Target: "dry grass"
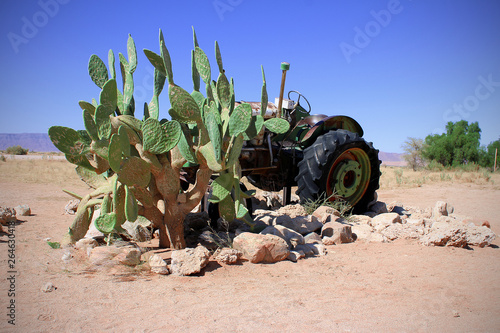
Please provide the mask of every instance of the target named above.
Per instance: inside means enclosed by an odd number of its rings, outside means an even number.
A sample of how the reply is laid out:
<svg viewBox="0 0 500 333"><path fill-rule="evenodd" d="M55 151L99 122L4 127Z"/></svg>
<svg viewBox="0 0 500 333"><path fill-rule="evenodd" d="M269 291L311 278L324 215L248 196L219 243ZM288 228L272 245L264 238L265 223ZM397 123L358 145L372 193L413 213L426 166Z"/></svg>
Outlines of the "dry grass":
<svg viewBox="0 0 500 333"><path fill-rule="evenodd" d="M454 170L432 171L428 170L412 171L414 170L404 167L398 167L382 166L381 169L382 175L380 179L380 189L389 189L399 187L419 187L425 184L429 184L446 182L451 183L468 183L480 185L493 184L500 185L500 172L492 173L485 170L470 171L466 171L458 169Z"/></svg>
<svg viewBox="0 0 500 333"><path fill-rule="evenodd" d="M27 159L23 160L19 159L7 159L4 162L0 161L0 183L7 182L32 183L39 184L54 184L62 187L65 186L77 184L81 184L81 181L75 171L75 166L64 160L36 159Z"/></svg>

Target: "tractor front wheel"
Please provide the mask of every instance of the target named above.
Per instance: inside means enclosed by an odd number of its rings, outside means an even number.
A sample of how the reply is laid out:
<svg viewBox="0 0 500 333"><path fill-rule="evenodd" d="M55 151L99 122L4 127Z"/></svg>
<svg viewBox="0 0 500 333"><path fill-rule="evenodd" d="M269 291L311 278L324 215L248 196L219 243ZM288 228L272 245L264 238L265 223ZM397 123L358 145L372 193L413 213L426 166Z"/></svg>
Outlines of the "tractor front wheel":
<svg viewBox="0 0 500 333"><path fill-rule="evenodd" d="M373 148L372 143L368 143L357 134L344 130L335 130L319 136L313 145L305 149L303 159L299 164L299 173L296 179L298 186L297 193L302 201L309 200L315 200L325 195L333 201L337 198L341 198L354 208L354 213L364 213L367 209L368 204L374 199L374 195L379 186L380 170L380 162L378 158L378 150Z"/></svg>

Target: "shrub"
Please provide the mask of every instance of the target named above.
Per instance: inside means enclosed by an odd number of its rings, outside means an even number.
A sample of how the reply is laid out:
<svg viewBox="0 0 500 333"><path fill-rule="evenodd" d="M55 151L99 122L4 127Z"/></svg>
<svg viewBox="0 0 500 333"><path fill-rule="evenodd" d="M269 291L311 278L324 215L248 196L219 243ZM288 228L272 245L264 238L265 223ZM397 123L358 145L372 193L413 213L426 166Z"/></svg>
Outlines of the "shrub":
<svg viewBox="0 0 500 333"><path fill-rule="evenodd" d="M7 148L6 151L7 154L16 155L27 155L29 150L29 149L22 148L20 145L15 145L17 146L12 146Z"/></svg>
<svg viewBox="0 0 500 333"><path fill-rule="evenodd" d="M435 160L432 160L427 166L427 168L431 171L444 171L445 167L440 163Z"/></svg>

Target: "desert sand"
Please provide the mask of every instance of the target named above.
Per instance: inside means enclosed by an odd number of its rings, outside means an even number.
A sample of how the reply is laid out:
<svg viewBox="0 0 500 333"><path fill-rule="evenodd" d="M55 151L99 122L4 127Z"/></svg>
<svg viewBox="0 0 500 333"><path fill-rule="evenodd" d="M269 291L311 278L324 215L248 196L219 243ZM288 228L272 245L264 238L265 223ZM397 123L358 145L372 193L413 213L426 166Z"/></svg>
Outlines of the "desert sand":
<svg viewBox="0 0 500 333"><path fill-rule="evenodd" d="M354 243L328 246L328 256L306 258L297 262L284 261L273 264L252 264L245 261L238 265L224 266L211 262L199 276L184 277L155 275L144 269L114 268L97 270L90 268L84 257L77 254L69 261L62 260L65 249L51 249L45 240L60 241L74 217L64 214L64 207L71 198L60 190L64 187L83 194L89 189L74 176L69 176L58 170L62 168L71 174L71 166L61 166L62 161L46 161L12 166L13 161L0 162L0 206L14 207L20 204L29 204L32 216L20 216L15 227L15 296L9 297L7 233L0 233L0 264L2 275L0 284L1 332L429 332L500 332L500 240L485 248L425 247L416 241L402 240L389 243ZM488 219L493 231L499 235L500 178L496 174L490 182L431 182L418 186L384 185L378 192L379 200L386 202L397 201L405 205L423 208L431 207L440 199L454 205L456 214L469 216L476 224ZM15 326L8 323L9 301L15 299ZM42 292L41 288L49 281L57 288L51 292ZM59 179L41 175L55 170L60 174Z"/></svg>

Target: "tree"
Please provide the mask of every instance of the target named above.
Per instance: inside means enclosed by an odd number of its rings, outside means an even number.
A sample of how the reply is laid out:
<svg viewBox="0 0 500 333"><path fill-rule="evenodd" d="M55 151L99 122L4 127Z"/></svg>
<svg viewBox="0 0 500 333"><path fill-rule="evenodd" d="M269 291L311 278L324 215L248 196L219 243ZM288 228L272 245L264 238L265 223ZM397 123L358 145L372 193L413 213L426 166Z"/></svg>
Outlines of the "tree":
<svg viewBox="0 0 500 333"><path fill-rule="evenodd" d="M495 150L500 150L500 139L490 143L487 147L481 147L480 154L480 160L479 164L484 167L493 168L495 163ZM500 154L498 154L497 157L497 168L500 162Z"/></svg>
<svg viewBox="0 0 500 333"><path fill-rule="evenodd" d="M434 160L446 166L466 164L469 163L478 163L480 155L480 136L481 130L477 122L469 124L466 120L462 120L455 123L449 121L446 127L446 133L439 135L430 135L425 138L425 144L422 153L424 158L428 160Z"/></svg>
<svg viewBox="0 0 500 333"><path fill-rule="evenodd" d="M410 137L403 143L402 147L405 153L403 156L404 160L407 162L408 166L412 168L415 171L420 168L424 166L424 160L422 154L423 144L423 140L411 137Z"/></svg>

